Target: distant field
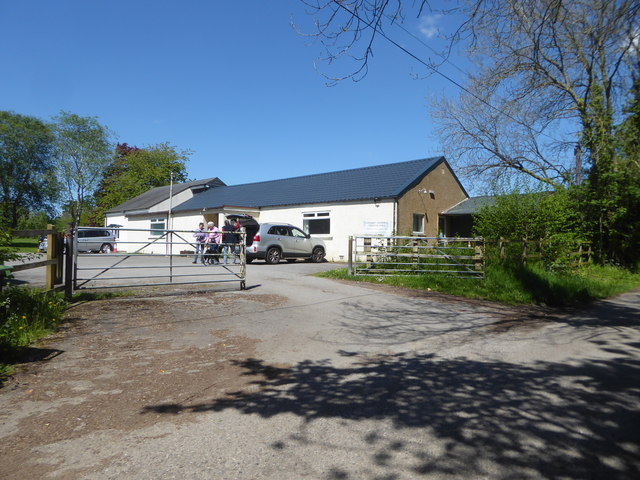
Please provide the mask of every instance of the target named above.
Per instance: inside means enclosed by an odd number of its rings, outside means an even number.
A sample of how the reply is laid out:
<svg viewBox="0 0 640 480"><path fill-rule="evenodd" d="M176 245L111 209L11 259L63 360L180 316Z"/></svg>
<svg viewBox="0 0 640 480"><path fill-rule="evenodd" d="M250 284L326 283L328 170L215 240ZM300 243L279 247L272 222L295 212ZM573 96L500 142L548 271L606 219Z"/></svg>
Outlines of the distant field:
<svg viewBox="0 0 640 480"><path fill-rule="evenodd" d="M12 242L11 246L21 253L33 253L37 251L38 243L38 237L34 238L15 238Z"/></svg>

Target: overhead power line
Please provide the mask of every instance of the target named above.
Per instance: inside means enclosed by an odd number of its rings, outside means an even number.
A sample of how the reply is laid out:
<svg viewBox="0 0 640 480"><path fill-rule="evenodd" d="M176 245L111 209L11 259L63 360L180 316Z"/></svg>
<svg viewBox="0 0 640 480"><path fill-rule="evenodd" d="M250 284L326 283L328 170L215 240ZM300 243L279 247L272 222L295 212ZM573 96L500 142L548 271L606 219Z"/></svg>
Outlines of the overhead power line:
<svg viewBox="0 0 640 480"><path fill-rule="evenodd" d="M336 5L348 13L375 32L383 38L418 62L457 87L477 100L495 111L521 125L521 122L509 114L496 107L477 95L455 80L440 71L436 68L413 53L406 48L399 44L380 30L375 27L372 22L369 22L362 18L355 12L346 7L339 0L332 0Z"/></svg>

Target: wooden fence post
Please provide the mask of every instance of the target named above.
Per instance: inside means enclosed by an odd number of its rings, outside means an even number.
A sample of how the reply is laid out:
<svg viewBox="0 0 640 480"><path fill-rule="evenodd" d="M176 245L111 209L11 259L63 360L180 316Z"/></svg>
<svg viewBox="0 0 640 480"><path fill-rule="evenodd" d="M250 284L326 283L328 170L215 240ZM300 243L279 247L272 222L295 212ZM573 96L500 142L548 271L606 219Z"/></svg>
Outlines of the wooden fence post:
<svg viewBox="0 0 640 480"><path fill-rule="evenodd" d="M504 247L504 237L500 237L499 242L499 259L502 260L503 260L505 256Z"/></svg>
<svg viewBox="0 0 640 480"><path fill-rule="evenodd" d="M482 242L478 240L475 245L474 264L474 269L477 271L484 271L483 264L484 263L483 246Z"/></svg>
<svg viewBox="0 0 640 480"><path fill-rule="evenodd" d="M56 232L54 235L56 238L56 255L57 261L54 281L57 286L63 282L64 264L64 234L60 232Z"/></svg>
<svg viewBox="0 0 640 480"><path fill-rule="evenodd" d="M57 237L54 232L48 232L47 235L47 260L53 260L57 258ZM45 284L45 288L48 292L54 289L56 276L57 264L50 264L46 266ZM47 225L47 230L53 230L54 226L50 224Z"/></svg>
<svg viewBox="0 0 640 480"><path fill-rule="evenodd" d="M68 237L65 247L65 265L64 284L64 288L65 296L68 300L71 299L73 291L72 285L73 277L73 242L71 241L72 237Z"/></svg>
<svg viewBox="0 0 640 480"><path fill-rule="evenodd" d="M578 253L578 266L580 266L582 265L583 257L583 247L582 243L580 243Z"/></svg>

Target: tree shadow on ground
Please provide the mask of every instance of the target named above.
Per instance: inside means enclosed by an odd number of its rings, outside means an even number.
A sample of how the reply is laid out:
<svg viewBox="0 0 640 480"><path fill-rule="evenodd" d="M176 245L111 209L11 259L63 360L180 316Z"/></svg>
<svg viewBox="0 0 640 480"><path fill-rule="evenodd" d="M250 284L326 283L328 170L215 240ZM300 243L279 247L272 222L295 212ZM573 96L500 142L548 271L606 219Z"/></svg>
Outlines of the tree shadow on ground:
<svg viewBox="0 0 640 480"><path fill-rule="evenodd" d="M423 338L443 337L449 346L453 342L465 343L470 338L516 329L533 330L552 325L573 327L577 332L591 333L595 330L629 328L640 328L640 291L625 294L614 301L603 300L579 307L551 308L508 306L483 302L479 304L463 302L424 302L420 299L408 299L402 307L394 303L373 306L365 300L346 303L342 306L342 320L336 324L345 334L368 344L387 345L405 344ZM623 342L626 334L618 334Z"/></svg>
<svg viewBox="0 0 640 480"><path fill-rule="evenodd" d="M280 414L294 414L309 426L322 419L334 419L353 428L361 423L368 432L361 434L360 442L370 447L358 452L369 457L369 464L385 470L385 474L354 474L327 456L328 479L371 479L432 476L473 478L640 479L640 308L640 292L632 292L614 301L597 302L588 308L538 318L525 316L524 321L562 326L569 339L576 337L595 346L595 357L561 363L544 361L522 364L464 358L444 359L432 354L409 353L366 356L360 352L339 351L352 364L338 367L329 361L304 361L287 368L251 358L234 363L242 368L250 387L206 402L185 404L173 403L146 406L144 412L174 413L235 411L270 418ZM415 306L409 298L404 310L395 311L352 304L344 313L348 321L338 324L344 336L386 345L428 335L456 338L460 336L491 335L492 322L480 319L492 310L487 306L483 314L457 305L429 310L425 304ZM295 441L302 445L314 441L302 433L271 445L275 450L285 450ZM370 431L372 421L375 425L392 424L398 435ZM514 316L512 328L517 328L518 316ZM414 441L407 442L407 429ZM336 451L346 446L334 444Z"/></svg>
<svg viewBox="0 0 640 480"><path fill-rule="evenodd" d="M276 367L255 358L237 362L252 379L253 391L232 392L225 398L192 405L170 404L147 406L145 412L171 413L234 410L267 418L286 413L298 415L306 424L319 419L335 418L345 421L388 420L398 429L415 428L447 446L441 454L414 452L412 475L490 475L489 464L511 478L640 478L640 415L638 409L640 398L640 361L633 359L599 360L573 365L540 362L527 366L498 362L480 362L462 358L451 360L438 359L434 355L396 354L363 360L345 368L333 367L330 362L302 362L290 368ZM379 465L382 457L388 465L403 447L397 442L371 454L371 462ZM349 478L349 474L336 467L328 478ZM395 478L396 472L390 467L389 478Z"/></svg>

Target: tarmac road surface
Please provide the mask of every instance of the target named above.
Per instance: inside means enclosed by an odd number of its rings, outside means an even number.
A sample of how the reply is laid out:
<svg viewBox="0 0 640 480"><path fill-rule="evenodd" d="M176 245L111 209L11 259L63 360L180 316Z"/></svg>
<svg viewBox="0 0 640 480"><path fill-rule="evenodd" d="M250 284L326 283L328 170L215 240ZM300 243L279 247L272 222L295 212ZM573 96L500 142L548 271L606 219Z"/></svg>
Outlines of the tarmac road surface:
<svg viewBox="0 0 640 480"><path fill-rule="evenodd" d="M30 353L30 361L0 392L0 478L111 479L320 479L324 480L487 479L640 479L640 291L636 291L581 309L562 311L539 308L516 308L378 286L339 282L308 275L337 265L302 263L273 265L248 264L246 291L233 284L132 288L133 295L79 304L70 309L61 332Z"/></svg>

